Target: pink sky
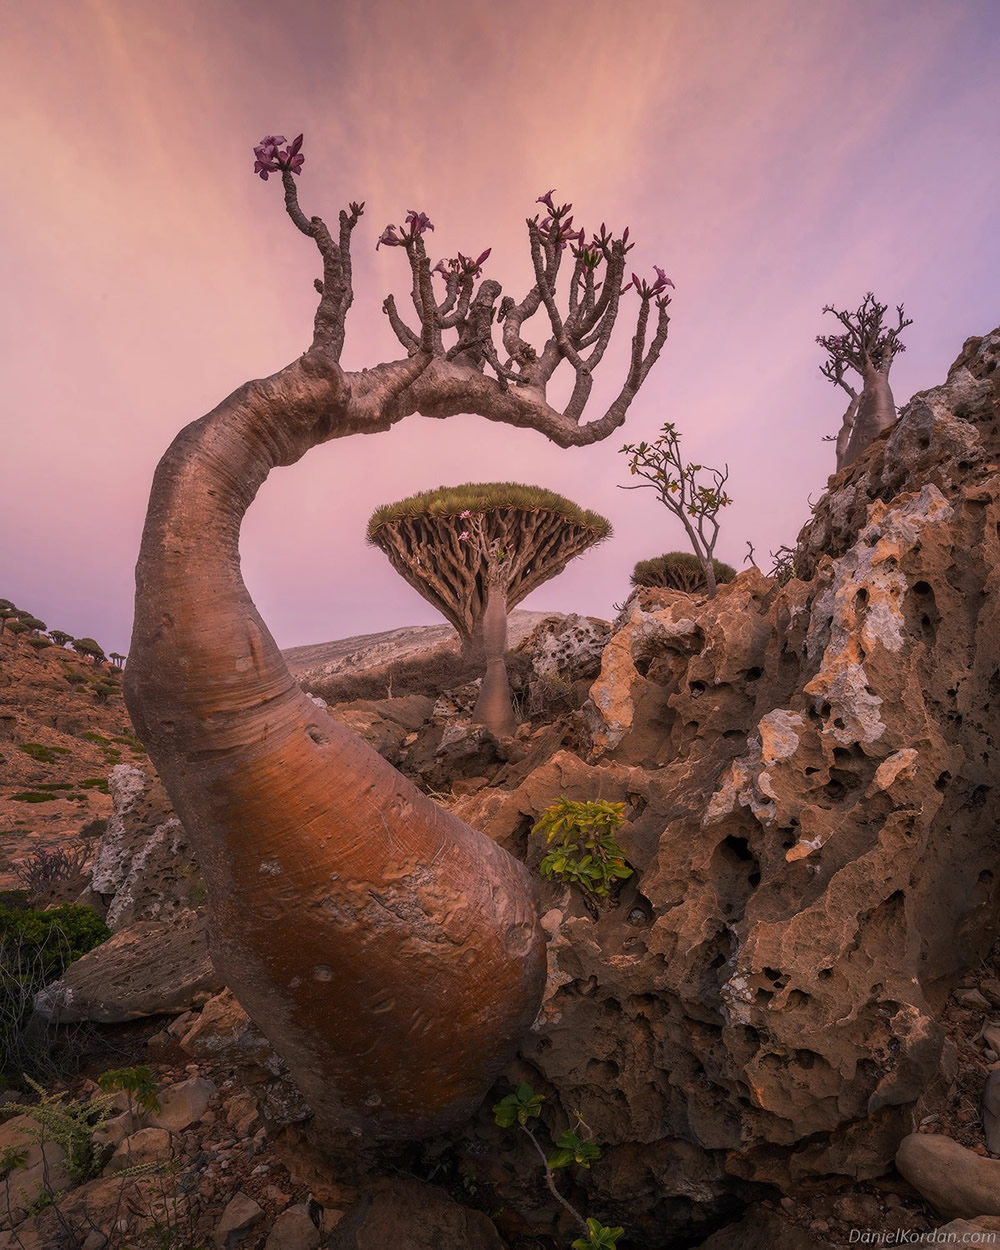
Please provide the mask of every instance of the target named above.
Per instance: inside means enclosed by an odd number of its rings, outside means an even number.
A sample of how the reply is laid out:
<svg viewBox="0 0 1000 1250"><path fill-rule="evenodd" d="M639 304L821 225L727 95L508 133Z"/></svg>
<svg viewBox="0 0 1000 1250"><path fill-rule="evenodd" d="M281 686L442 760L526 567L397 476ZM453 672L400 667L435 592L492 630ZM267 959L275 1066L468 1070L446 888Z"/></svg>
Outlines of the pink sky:
<svg viewBox="0 0 1000 1250"><path fill-rule="evenodd" d="M619 433L587 449L560 451L537 435L465 416L437 422L413 416L386 434L334 441L269 479L243 526L244 576L282 647L441 620L363 538L376 506L443 483L511 479L548 487L611 518L617 535L523 602L529 608L612 615L636 561L686 546L682 529L649 491L630 492L622 447L676 422L689 458L731 469L718 556L742 568L748 537L766 568L768 550L793 541L835 462L821 435L835 432L847 399L819 374L824 304L855 308L867 289L913 318L891 377L897 403L941 381L965 339L1000 323L1000 164L995 129L1000 110L1000 28L995 0L618 0L614 6L577 0L426 0L287 0L280 8L255 0L50 0L5 7L0 93L8 135L0 218L5 250L0 409L0 593L56 627L128 652L133 569L152 469L176 432L248 379L278 370L309 346L318 255L284 216L279 183L254 178L252 147L265 133L305 134L301 206L332 221L350 199L368 204L354 236L355 293L343 362L351 370L402 354L380 309L390 290L404 308L410 281L401 249L374 249L380 231L414 207L432 218L431 258L493 249L485 272L519 300L530 283L525 219L548 188L574 203L575 225L631 227L633 268L649 277L659 263L676 284L669 341ZM630 292L584 419L596 419L620 386L638 302Z"/></svg>

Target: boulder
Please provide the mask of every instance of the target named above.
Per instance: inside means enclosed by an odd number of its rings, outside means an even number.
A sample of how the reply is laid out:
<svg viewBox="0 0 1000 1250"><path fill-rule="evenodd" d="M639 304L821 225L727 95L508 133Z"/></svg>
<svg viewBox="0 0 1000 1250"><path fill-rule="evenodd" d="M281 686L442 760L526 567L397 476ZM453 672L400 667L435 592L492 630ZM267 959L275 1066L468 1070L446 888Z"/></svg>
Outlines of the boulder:
<svg viewBox="0 0 1000 1250"><path fill-rule="evenodd" d="M770 1208L757 1206L749 1209L740 1220L717 1231L699 1246L696 1250L826 1250L832 1250L832 1243L817 1235L815 1231L799 1228Z"/></svg>
<svg viewBox="0 0 1000 1250"><path fill-rule="evenodd" d="M902 1138L895 1159L897 1169L915 1189L945 1217L971 1220L981 1216L1000 1216L1000 1161L979 1155L950 1138L942 1135L914 1133Z"/></svg>
<svg viewBox="0 0 1000 1250"><path fill-rule="evenodd" d="M250 1230L258 1224L265 1214L259 1204L240 1190L227 1204L213 1234L213 1244L221 1250L233 1250L243 1241Z"/></svg>
<svg viewBox="0 0 1000 1250"><path fill-rule="evenodd" d="M185 1011L202 1004L223 986L211 963L204 914L188 911L175 913L170 919L137 921L118 931L107 941L68 966L62 978L39 991L35 1001L35 1015L42 1020L58 1024L89 1019L101 1023L114 1023L148 1016Z"/></svg>
<svg viewBox="0 0 1000 1250"><path fill-rule="evenodd" d="M436 1188L408 1178L395 1178L377 1183L362 1193L337 1225L328 1243L331 1250L384 1250L388 1247L405 1246L409 1250L443 1250L447 1247L464 1250L504 1250L504 1245L491 1220L483 1213L462 1207Z"/></svg>
<svg viewBox="0 0 1000 1250"><path fill-rule="evenodd" d="M320 1243L320 1232L310 1217L308 1204L300 1203L287 1208L277 1217L265 1243L264 1250L316 1250Z"/></svg>
<svg viewBox="0 0 1000 1250"><path fill-rule="evenodd" d="M47 1194L58 1194L70 1187L71 1183L67 1165L67 1152L63 1146L52 1140L42 1141L41 1127L33 1117L23 1113L0 1124L0 1156L9 1150L20 1156L21 1162L9 1170L2 1182L3 1192L0 1204L0 1230L12 1229L25 1218L33 1203Z"/></svg>

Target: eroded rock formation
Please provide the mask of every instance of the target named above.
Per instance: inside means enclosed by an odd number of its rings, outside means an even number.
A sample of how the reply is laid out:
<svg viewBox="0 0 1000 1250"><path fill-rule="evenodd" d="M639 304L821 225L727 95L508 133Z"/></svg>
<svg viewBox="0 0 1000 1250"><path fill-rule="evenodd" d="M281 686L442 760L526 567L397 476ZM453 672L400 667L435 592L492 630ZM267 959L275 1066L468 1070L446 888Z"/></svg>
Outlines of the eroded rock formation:
<svg viewBox="0 0 1000 1250"><path fill-rule="evenodd" d="M787 1192L888 1171L899 1143L950 1076L953 1058L934 1015L960 976L996 936L999 837L993 802L998 761L993 735L1000 692L1000 448L1000 331L967 344L944 386L914 397L896 426L832 484L800 538L797 578L782 587L751 569L708 601L669 591L638 590L616 623L587 709L592 750L546 787L544 770L524 780L538 806L561 791L573 798L631 798L635 815L620 836L639 877L596 921L569 893L547 915L550 979L534 1049L521 1052L542 1091L583 1115L607 1150L590 1192L611 1221L672 1198L717 1204L742 1181L775 1183ZM499 802L482 794L464 801L461 814L508 844L516 834L516 796ZM681 1142L697 1162L677 1166Z"/></svg>

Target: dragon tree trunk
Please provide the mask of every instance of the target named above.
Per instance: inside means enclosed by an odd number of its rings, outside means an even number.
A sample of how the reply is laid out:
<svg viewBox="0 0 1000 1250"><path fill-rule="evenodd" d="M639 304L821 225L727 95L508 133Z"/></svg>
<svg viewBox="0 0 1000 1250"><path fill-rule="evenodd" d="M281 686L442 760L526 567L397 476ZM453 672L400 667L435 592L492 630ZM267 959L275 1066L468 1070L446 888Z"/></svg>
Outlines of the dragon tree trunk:
<svg viewBox="0 0 1000 1250"><path fill-rule="evenodd" d="M863 372L864 386L858 401L856 415L842 462L838 462L838 469L853 463L871 443L896 422L896 409L888 378L888 363L882 369L870 368Z"/></svg>
<svg viewBox="0 0 1000 1250"><path fill-rule="evenodd" d="M501 582L490 580L487 590L487 601L482 624L482 635L485 652L486 669L473 713L473 723L483 724L496 736L512 736L517 726L511 700L505 660L507 637L507 609L505 588Z"/></svg>
<svg viewBox="0 0 1000 1250"><path fill-rule="evenodd" d="M124 683L128 710L195 848L208 885L213 960L220 974L285 1061L320 1122L332 1132L400 1139L421 1137L459 1123L474 1110L534 1019L544 982L544 948L530 876L522 864L418 791L374 751L315 705L296 685L241 578L238 545L242 517L273 466L292 464L315 444L363 429L344 376L305 355L273 378L249 383L179 434L156 469L137 569L136 618Z"/></svg>

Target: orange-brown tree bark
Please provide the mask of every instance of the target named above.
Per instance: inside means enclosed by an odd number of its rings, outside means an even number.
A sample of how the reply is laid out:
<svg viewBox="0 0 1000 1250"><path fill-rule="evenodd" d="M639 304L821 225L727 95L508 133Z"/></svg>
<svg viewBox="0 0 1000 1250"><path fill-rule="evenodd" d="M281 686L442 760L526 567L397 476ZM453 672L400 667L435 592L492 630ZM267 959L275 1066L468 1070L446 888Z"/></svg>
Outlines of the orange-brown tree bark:
<svg viewBox="0 0 1000 1250"><path fill-rule="evenodd" d="M520 305L509 304L501 321L512 359L490 378L482 366L497 355L468 330L473 272L466 267L446 279L465 356L445 352L440 335L449 310L435 303L422 237L427 219L412 213L406 247L420 327L407 357L350 375L339 364L351 298L350 237L364 206L342 212L336 241L320 218L304 218L292 178L302 163L295 144L282 154L268 139L257 151L262 172L280 167L288 214L319 247L324 269L312 343L305 354L271 377L247 383L177 436L156 469L136 573L136 615L123 686L129 711L199 856L208 887L213 957L221 974L286 1063L320 1121L333 1132L388 1138L418 1137L455 1124L470 1114L513 1053L537 1011L545 975L544 945L531 877L523 865L415 789L369 747L326 715L297 686L242 581L238 549L241 518L273 467L293 464L312 447L334 438L386 429L412 412L440 418L464 411L537 431L563 446L591 444L616 429L667 336L666 302L648 349L644 346L650 299L642 297L630 371L619 397L600 420L580 426L578 411L557 412L545 400L545 382L558 360L578 353L617 311L625 243L605 241L608 280L598 300L577 261L577 316L555 323L551 343L535 358L519 340L522 320L551 297L560 251L559 214L550 226L529 223L537 284ZM476 298L492 307L498 284L483 283Z"/></svg>

